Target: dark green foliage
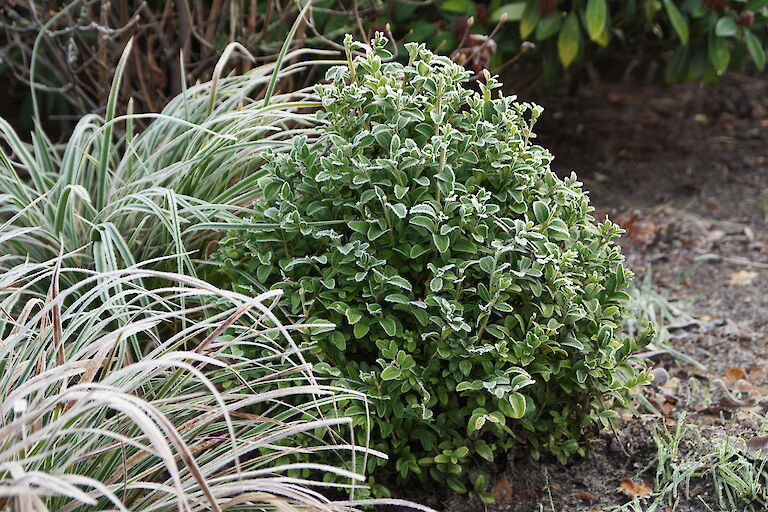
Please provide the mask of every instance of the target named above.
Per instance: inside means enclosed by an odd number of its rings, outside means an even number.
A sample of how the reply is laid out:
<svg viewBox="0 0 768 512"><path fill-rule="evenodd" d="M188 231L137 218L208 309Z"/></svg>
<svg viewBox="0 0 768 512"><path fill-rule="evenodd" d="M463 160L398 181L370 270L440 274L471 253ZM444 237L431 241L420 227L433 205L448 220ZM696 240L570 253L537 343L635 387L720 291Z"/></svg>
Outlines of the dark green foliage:
<svg viewBox="0 0 768 512"><path fill-rule="evenodd" d="M669 82L701 80L714 82L727 70L744 70L751 61L759 71L765 67L765 46L768 35L768 0L493 0L489 2L473 0L445 0L437 3L437 14L431 7L421 7L419 13L395 24L399 33L410 33L409 40L441 45L440 52L450 53L461 42L461 31L436 30L437 24L431 24L432 30L424 30L425 18L440 17L450 20L473 18L475 22L470 31L488 35L501 20L506 21L492 36L499 50L488 64L492 69L519 52L523 41L533 42L536 46L525 53L525 61L538 63L543 71L552 81L562 76L564 68L577 68L584 63L604 58L613 63L634 61L638 64L657 59L664 63L664 79ZM398 4L394 11L396 18L399 11L415 11L415 7L408 4Z"/></svg>
<svg viewBox="0 0 768 512"><path fill-rule="evenodd" d="M611 243L621 230L612 222L594 223L588 199L574 175L562 180L549 170L552 154L532 143L534 123L542 108L491 93L500 85L490 76L477 93L465 88L468 74L463 68L412 43L406 64L383 61L385 40L378 38L368 48L346 39L347 52L362 49L366 54L328 72L329 85L320 85L322 134L318 142L297 138L290 153L274 155L260 184L265 197L255 205L251 231L234 231L222 240L216 256L230 277L244 287L285 289L284 308L298 319L333 321L338 329L310 334L318 370L377 398L372 447L386 452L401 478L430 475L459 491L465 490L468 462L479 457L490 460L516 446L536 457L546 451L562 459L582 451L589 428L616 416L610 407L625 405L630 393L649 379L630 365L631 354L649 339L646 332L638 340L617 338L630 271L624 269L619 249ZM348 414L362 413L356 405Z"/></svg>

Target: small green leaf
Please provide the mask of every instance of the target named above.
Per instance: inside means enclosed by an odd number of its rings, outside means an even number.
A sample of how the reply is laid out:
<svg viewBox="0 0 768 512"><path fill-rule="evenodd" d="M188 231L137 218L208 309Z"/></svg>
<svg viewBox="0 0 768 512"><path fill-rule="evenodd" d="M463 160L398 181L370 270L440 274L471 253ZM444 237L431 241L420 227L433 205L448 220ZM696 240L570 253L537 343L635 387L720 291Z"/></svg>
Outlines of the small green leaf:
<svg viewBox="0 0 768 512"><path fill-rule="evenodd" d="M446 0L440 4L440 9L447 12L454 14L467 14L473 6L470 0Z"/></svg>
<svg viewBox="0 0 768 512"><path fill-rule="evenodd" d="M687 45L689 40L689 28L688 23L684 16L680 12L672 0L664 0L664 6L671 23L679 38L684 45Z"/></svg>
<svg viewBox="0 0 768 512"><path fill-rule="evenodd" d="M409 220L410 224L426 228L430 233L435 232L436 228L435 222L427 216L422 215L418 215L410 218Z"/></svg>
<svg viewBox="0 0 768 512"><path fill-rule="evenodd" d="M563 66L567 68L571 65L578 55L581 43L581 31L576 13L570 13L563 24L558 37L558 55Z"/></svg>
<svg viewBox="0 0 768 512"><path fill-rule="evenodd" d="M509 395L508 399L511 406L514 412L514 418L521 418L524 416L526 409L526 401L524 395L518 392L514 392Z"/></svg>
<svg viewBox="0 0 768 512"><path fill-rule="evenodd" d="M374 136L379 145L386 149L389 149L393 135L391 129L385 125L377 125L373 131Z"/></svg>
<svg viewBox="0 0 768 512"><path fill-rule="evenodd" d="M715 27L715 34L719 37L730 37L738 35L738 25L735 19L731 16L726 16L720 19L719 19Z"/></svg>
<svg viewBox="0 0 768 512"><path fill-rule="evenodd" d="M391 203L387 203L387 206L394 212L397 217L401 219L405 218L407 213L407 209L405 205L401 203L397 203L393 204Z"/></svg>
<svg viewBox="0 0 768 512"><path fill-rule="evenodd" d="M487 476L483 473L479 473L474 479L473 483L473 487L474 491L479 492L484 490L488 486L488 481Z"/></svg>
<svg viewBox="0 0 768 512"><path fill-rule="evenodd" d="M430 250L426 247L417 244L417 245L412 246L409 252L411 258L417 258Z"/></svg>
<svg viewBox="0 0 768 512"><path fill-rule="evenodd" d="M604 28L600 33L595 40L599 45L603 47L607 47L611 39L611 35L612 33L607 22Z"/></svg>
<svg viewBox="0 0 768 512"><path fill-rule="evenodd" d="M361 312L358 309L352 308L347 309L345 314L349 323L353 325L357 323L363 316Z"/></svg>
<svg viewBox="0 0 768 512"><path fill-rule="evenodd" d="M270 275L272 270L272 267L268 265L262 265L258 267L256 274L257 280L262 283L265 283Z"/></svg>
<svg viewBox="0 0 768 512"><path fill-rule="evenodd" d="M436 247L440 253L444 253L448 250L450 243L450 238L446 235L435 234L433 236L433 240Z"/></svg>
<svg viewBox="0 0 768 512"><path fill-rule="evenodd" d="M407 291L412 291L412 286L407 280L400 276L393 276L386 279L391 284Z"/></svg>
<svg viewBox="0 0 768 512"><path fill-rule="evenodd" d="M495 267L495 259L491 256L485 256L479 260L479 265L482 270L490 275L492 273Z"/></svg>
<svg viewBox="0 0 768 512"><path fill-rule="evenodd" d="M536 219L539 223L543 223L547 221L550 215L550 211L547 205L542 201L535 201L533 205L534 214Z"/></svg>
<svg viewBox="0 0 768 512"><path fill-rule="evenodd" d="M743 10L748 11L747 10L755 12L760 10L767 6L768 6L768 0L753 0L746 4Z"/></svg>
<svg viewBox="0 0 768 512"><path fill-rule="evenodd" d="M402 373L400 369L394 366L387 366L381 373L381 378L386 381L393 380L397 379L401 377Z"/></svg>
<svg viewBox="0 0 768 512"><path fill-rule="evenodd" d="M389 336L394 336L396 333L396 323L394 319L390 317L385 318L381 319L380 318L379 323L385 331Z"/></svg>
<svg viewBox="0 0 768 512"><path fill-rule="evenodd" d="M359 339L365 336L370 330L369 325L362 323L356 323L354 326L353 333L355 338Z"/></svg>
<svg viewBox="0 0 768 512"><path fill-rule="evenodd" d="M340 332L334 332L330 335L329 339L333 345L337 348L342 351L346 349L346 339L344 335Z"/></svg>
<svg viewBox="0 0 768 512"><path fill-rule="evenodd" d="M348 224L349 228L361 234L366 235L368 231L369 226L367 222L363 221L349 221Z"/></svg>
<svg viewBox="0 0 768 512"><path fill-rule="evenodd" d="M588 0L586 12L587 31L591 40L596 41L597 40L605 28L608 13L608 9L606 0Z"/></svg>
<svg viewBox="0 0 768 512"><path fill-rule="evenodd" d="M491 20L495 23L499 23L503 15L506 15L506 21L520 21L526 8L526 2L515 2L500 6L491 16Z"/></svg>
<svg viewBox="0 0 768 512"><path fill-rule="evenodd" d="M459 383L458 383L456 387L456 392L460 392L473 389L472 383L467 381L463 381Z"/></svg>
<svg viewBox="0 0 768 512"><path fill-rule="evenodd" d="M543 41L558 33L563 23L564 17L562 12L558 12L548 15L537 24L535 37L537 41Z"/></svg>
<svg viewBox="0 0 768 512"><path fill-rule="evenodd" d="M463 483L455 476L449 476L446 481L447 484L450 489L459 494L466 494L467 490Z"/></svg>
<svg viewBox="0 0 768 512"><path fill-rule="evenodd" d="M390 142L390 153L395 154L400 149L401 145L401 141L399 135L395 134L394 134Z"/></svg>
<svg viewBox="0 0 768 512"><path fill-rule="evenodd" d="M727 68L730 60L730 51L726 40L713 35L708 38L708 53L717 75L722 75Z"/></svg>
<svg viewBox="0 0 768 512"><path fill-rule="evenodd" d="M494 459L493 453L491 447L487 443L483 441L479 441L475 446L475 451L482 457L492 463Z"/></svg>
<svg viewBox="0 0 768 512"><path fill-rule="evenodd" d="M388 302L394 303L405 304L409 304L410 302L409 298L402 294L398 294L390 294L386 296L384 300Z"/></svg>
<svg viewBox="0 0 768 512"><path fill-rule="evenodd" d="M461 446L459 447L453 451L453 456L459 459L461 459L465 457L469 454L469 448L465 446Z"/></svg>
<svg viewBox="0 0 768 512"><path fill-rule="evenodd" d="M540 12L538 8L538 2L535 0L528 0L521 18L519 27L521 40L529 37L536 27L540 17Z"/></svg>
<svg viewBox="0 0 768 512"><path fill-rule="evenodd" d="M487 415L488 420L495 424L497 424L504 425L506 421L505 416L500 412L493 412Z"/></svg>
<svg viewBox="0 0 768 512"><path fill-rule="evenodd" d="M753 32L748 29L744 29L744 39L752 60L759 71L763 71L766 63L766 57L764 49L760 40Z"/></svg>

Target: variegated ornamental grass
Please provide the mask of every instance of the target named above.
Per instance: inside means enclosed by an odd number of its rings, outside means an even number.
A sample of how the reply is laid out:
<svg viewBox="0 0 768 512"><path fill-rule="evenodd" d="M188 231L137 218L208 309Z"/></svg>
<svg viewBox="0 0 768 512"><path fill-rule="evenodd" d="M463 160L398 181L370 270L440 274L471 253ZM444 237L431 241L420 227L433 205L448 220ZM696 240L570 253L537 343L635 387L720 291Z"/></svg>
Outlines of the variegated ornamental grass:
<svg viewBox="0 0 768 512"><path fill-rule="evenodd" d="M314 477L330 472L338 477L342 489L363 479L360 473L310 461L318 452L369 452L366 447L349 443L350 418L322 415L340 401L366 402L360 393L320 384L273 310L275 295L269 292L253 298L220 290L196 278L137 267L101 273L67 266L73 256L64 256L45 263L17 265L0 275L0 471L0 507L22 512L52 510L259 510L285 507L318 510L345 510L350 504L326 500L311 479L289 478L284 472L298 468L309 470ZM302 433L317 440L292 464L275 464L276 459L290 460L297 448L291 439ZM270 354L254 360L238 355L250 345ZM59 290L58 283L73 280L79 284ZM48 293L39 293L41 283L48 283ZM151 290L140 284L148 280L155 281ZM144 355L139 361L132 357L138 350Z"/></svg>
<svg viewBox="0 0 768 512"><path fill-rule="evenodd" d="M266 148L278 153L289 148L295 132L314 139L314 115L303 113L319 105L311 89L275 95L279 80L320 62L326 52L305 50L288 53L288 40L277 62L263 65L242 76L222 76L226 62L240 46L232 43L224 52L211 82L190 86L159 113L133 113L129 100L128 115L116 116L122 72L131 47L129 42L117 67L106 115L85 115L63 145L48 140L38 117L31 144L26 144L7 122L0 118L0 240L4 245L4 255L16 255L15 261L46 261L62 253L76 252L75 261L83 267L109 271L159 256L175 254L171 269L196 276L208 240L223 223L235 228L250 202L260 194L256 182L261 176ZM146 128L138 129L138 122L148 123ZM281 67L290 59L297 63Z"/></svg>

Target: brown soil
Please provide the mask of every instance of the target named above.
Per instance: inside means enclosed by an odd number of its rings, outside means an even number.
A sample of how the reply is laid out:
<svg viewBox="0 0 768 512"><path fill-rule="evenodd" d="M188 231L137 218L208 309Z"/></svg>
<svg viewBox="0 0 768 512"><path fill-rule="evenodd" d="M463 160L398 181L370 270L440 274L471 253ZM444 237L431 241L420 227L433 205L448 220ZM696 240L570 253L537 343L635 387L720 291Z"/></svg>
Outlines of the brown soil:
<svg viewBox="0 0 768 512"><path fill-rule="evenodd" d="M648 354L648 366L664 368L670 377L665 386L648 386L643 395L663 413L655 417L639 404L637 414L625 414L619 431L603 433L589 456L561 465L551 462L516 461L493 479L497 504L486 506L468 499L432 500L432 505L455 511L486 510L497 512L579 512L607 510L630 501L620 484L654 485L656 448L649 433L654 426L674 426L682 412L707 435L726 433L749 439L764 432L768 424L758 418L766 413L768 396L768 274L768 77L727 76L720 84L704 88L691 83L667 88L651 84L592 84L572 96L537 97L546 110L538 127L539 143L556 154L555 169L562 174L575 170L590 192L599 217L608 215L628 231L621 243L630 267L642 278L646 274L660 293L687 304L695 319L671 331L673 347L700 362L699 368L661 351ZM690 495L658 510L694 511L718 509L710 480L694 480Z"/></svg>

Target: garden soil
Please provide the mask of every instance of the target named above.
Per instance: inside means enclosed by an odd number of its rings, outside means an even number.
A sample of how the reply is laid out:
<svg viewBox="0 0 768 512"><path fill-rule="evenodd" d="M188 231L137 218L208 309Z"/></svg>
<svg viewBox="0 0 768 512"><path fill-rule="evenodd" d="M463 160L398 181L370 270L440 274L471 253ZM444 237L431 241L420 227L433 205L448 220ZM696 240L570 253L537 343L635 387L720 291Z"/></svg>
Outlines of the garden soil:
<svg viewBox="0 0 768 512"><path fill-rule="evenodd" d="M768 431L768 337L768 78L728 75L718 84L707 87L691 84L668 87L639 83L592 84L569 96L540 96L532 98L546 108L537 128L538 142L556 155L554 167L561 176L575 170L590 192L598 220L607 216L627 230L620 243L630 268L691 317L672 326L670 337L671 347L697 362L696 366L666 350L650 350L644 359L664 381L645 388L643 397L662 414L653 414L639 402L636 413L624 414L618 430L601 432L588 455L560 466L556 461L512 460L491 470L491 486L497 503L485 506L476 499L452 497L440 492L414 495L404 492L409 497L450 512L579 512L611 510L653 490L656 473L653 429L674 429L684 413L688 422L699 426L705 437L737 436L747 441ZM718 509L711 479L694 479L688 493L683 492L674 503L664 504L658 510L688 512Z"/></svg>

